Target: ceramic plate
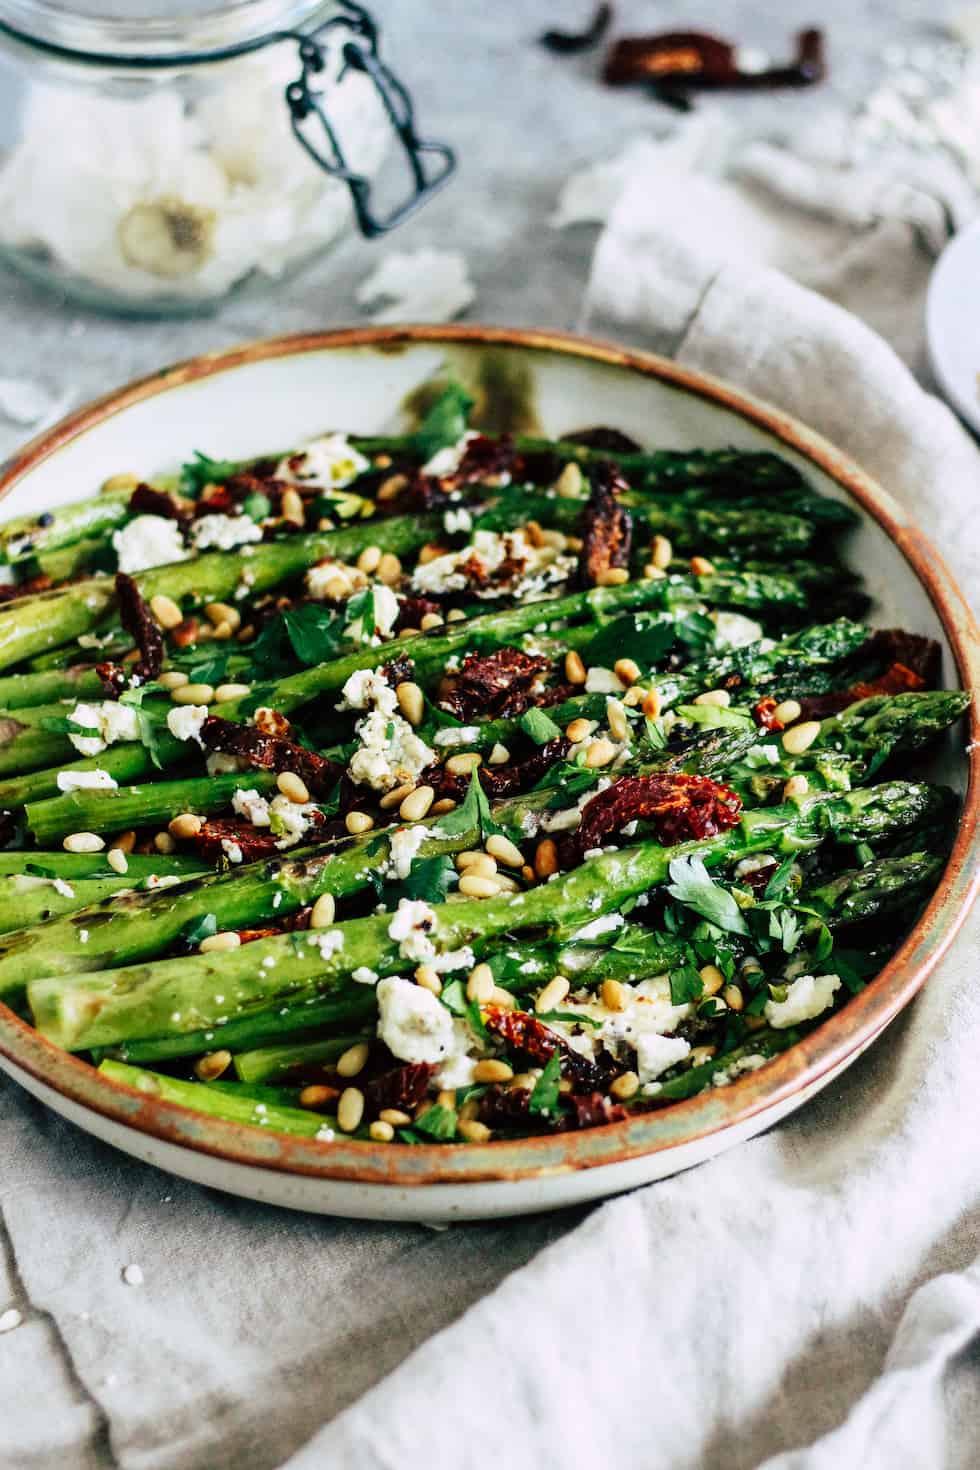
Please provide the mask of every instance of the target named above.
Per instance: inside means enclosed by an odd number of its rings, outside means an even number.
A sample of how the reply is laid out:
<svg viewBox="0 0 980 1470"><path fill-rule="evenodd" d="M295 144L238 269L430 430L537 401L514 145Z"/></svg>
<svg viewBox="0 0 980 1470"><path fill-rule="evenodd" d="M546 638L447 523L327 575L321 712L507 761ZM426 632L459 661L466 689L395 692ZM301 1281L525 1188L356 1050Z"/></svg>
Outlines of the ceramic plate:
<svg viewBox="0 0 980 1470"><path fill-rule="evenodd" d="M396 429L409 420L418 388L447 366L475 392L484 428L534 430L555 436L587 423L608 423L649 444L776 450L797 465L825 495L855 502L865 517L848 544L875 600L874 621L932 635L943 643L946 684L980 685L978 634L967 607L935 551L890 497L834 447L785 415L718 382L652 356L555 334L468 326L354 330L273 340L193 360L111 394L51 429L0 470L7 515L61 503L122 469L169 471L197 449L244 459L340 425L362 433ZM937 774L966 795L959 833L942 881L914 930L874 982L796 1046L754 1074L666 1109L586 1132L481 1145L394 1147L339 1138L329 1143L291 1138L202 1116L114 1083L47 1042L0 1005L0 1065L30 1091L82 1128L129 1153L181 1176L241 1195L296 1208L370 1218L447 1221L557 1208L608 1195L689 1167L764 1129L802 1104L854 1060L912 998L954 937L977 883L978 748L959 731L950 738Z"/></svg>

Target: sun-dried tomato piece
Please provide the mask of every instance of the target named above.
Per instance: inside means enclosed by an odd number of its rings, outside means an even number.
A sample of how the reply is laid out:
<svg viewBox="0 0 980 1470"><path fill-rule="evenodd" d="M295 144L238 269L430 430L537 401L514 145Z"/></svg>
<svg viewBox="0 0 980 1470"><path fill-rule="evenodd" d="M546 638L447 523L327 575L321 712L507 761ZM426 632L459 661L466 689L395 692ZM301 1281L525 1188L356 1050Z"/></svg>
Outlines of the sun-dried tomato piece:
<svg viewBox="0 0 980 1470"><path fill-rule="evenodd" d="M593 1060L574 1050L565 1039L530 1013L491 1006L483 1014L484 1023L488 1031L499 1037L511 1048L527 1058L536 1065L545 1065L555 1050L560 1052L562 1076L571 1079L576 1085L589 1091L606 1087L618 1068L606 1052Z"/></svg>
<svg viewBox="0 0 980 1470"><path fill-rule="evenodd" d="M187 512L178 503L174 496L166 492L158 490L146 483L141 482L133 492L128 503L128 510L134 514L149 514L169 519L179 520L186 517Z"/></svg>
<svg viewBox="0 0 980 1470"><path fill-rule="evenodd" d="M479 1101L478 1119L491 1128L527 1124L532 1090L525 1088L505 1087L498 1084L490 1085ZM547 1128L549 1120L540 1116L541 1126Z"/></svg>
<svg viewBox="0 0 980 1470"><path fill-rule="evenodd" d="M859 652L858 658L863 660L869 656L879 658L886 667L899 663L920 677L925 688L934 689L940 686L942 652L940 645L936 640L899 629L884 629L875 631Z"/></svg>
<svg viewBox="0 0 980 1470"><path fill-rule="evenodd" d="M503 476L512 477L520 462L520 456L509 433L495 438L490 438L480 435L467 441L457 469L449 477L442 477L443 485L448 481L455 487L473 483L499 482Z"/></svg>
<svg viewBox="0 0 980 1470"><path fill-rule="evenodd" d="M926 686L926 679L900 662L896 662L875 679L868 681L859 681L846 689L822 695L800 698L802 718L808 720L821 720L834 716L858 701L875 696L922 691Z"/></svg>
<svg viewBox="0 0 980 1470"><path fill-rule="evenodd" d="M241 863L248 863L279 854L276 844L279 839L267 828L258 828L241 819L211 818L204 822L200 832L194 837L187 840L189 847L206 862L218 862L229 857L222 844L226 841L237 846L241 853Z"/></svg>
<svg viewBox="0 0 980 1470"><path fill-rule="evenodd" d="M540 656L533 656L511 647L504 647L486 655L470 654L465 657L454 679L451 691L440 700L441 707L465 722L479 715L493 718L514 717L535 703L535 685L551 666L550 660Z"/></svg>
<svg viewBox="0 0 980 1470"><path fill-rule="evenodd" d="M381 1074L361 1086L365 1099L365 1113L369 1118L376 1117L382 1110L392 1108L410 1112L425 1098L430 1081L437 1069L435 1065L427 1063L402 1065Z"/></svg>
<svg viewBox="0 0 980 1470"><path fill-rule="evenodd" d="M765 696L753 706L752 713L756 722L760 727L769 731L780 732L784 727L782 721L777 718L776 713L778 703L776 699L771 696Z"/></svg>
<svg viewBox="0 0 980 1470"><path fill-rule="evenodd" d="M488 796L495 801L531 789L568 751L570 744L564 737L539 748L524 761L497 766L480 765L477 776ZM419 779L420 783L432 786L440 799L448 797L458 801L464 797L469 785L469 777L454 775L442 765L433 765L423 772Z"/></svg>
<svg viewBox="0 0 980 1470"><path fill-rule="evenodd" d="M418 596L400 598L398 615L395 624L395 631L399 632L407 628L419 629L423 618L434 613L442 615L442 605L434 599Z"/></svg>
<svg viewBox="0 0 980 1470"><path fill-rule="evenodd" d="M560 1123L562 1131L586 1129L624 1120L629 1115L622 1104L614 1102L600 1091L594 1091L587 1094L573 1093L563 1096L562 1101L563 1106Z"/></svg>
<svg viewBox="0 0 980 1470"><path fill-rule="evenodd" d="M252 725L243 725L215 716L208 716L201 729L201 739L205 749L239 756L252 767L277 773L294 772L300 776L312 794L324 796L341 775L341 767L286 738L266 733Z"/></svg>
<svg viewBox="0 0 980 1470"><path fill-rule="evenodd" d="M284 917L277 924L236 930L243 945L262 939L272 937L286 933L303 931L310 928L312 912L312 904Z"/></svg>
<svg viewBox="0 0 980 1470"><path fill-rule="evenodd" d="M584 512L583 545L579 562L579 579L583 586L592 586L601 582L603 573L628 566L632 529L632 519L628 510L619 503L617 496L630 487L612 463L602 463L592 471L591 494Z"/></svg>
<svg viewBox="0 0 980 1470"><path fill-rule="evenodd" d="M651 822L659 842L666 845L713 836L736 825L741 817L742 801L733 790L706 777L677 773L625 776L591 798L583 807L580 828L564 837L559 851L563 866L572 866L582 860L585 852L601 847L608 835L619 832L630 820L643 819Z"/></svg>
<svg viewBox="0 0 980 1470"><path fill-rule="evenodd" d="M10 583L0 586L0 603L5 603L24 597L47 591L54 585L53 578L48 574L40 574L19 584Z"/></svg>
<svg viewBox="0 0 980 1470"><path fill-rule="evenodd" d="M415 666L412 659L404 655L397 655L391 660L379 667L379 672L393 689L403 682L411 681Z"/></svg>
<svg viewBox="0 0 980 1470"><path fill-rule="evenodd" d="M603 426L596 426L561 435L561 442L567 442L600 451L615 453L635 453L641 451L641 445L630 436L616 429Z"/></svg>
<svg viewBox="0 0 980 1470"><path fill-rule="evenodd" d="M134 640L140 653L140 658L132 672L143 682L150 682L158 676L163 665L165 649L162 633L136 583L130 575L120 572L115 576L115 588L121 622L125 630Z"/></svg>
<svg viewBox="0 0 980 1470"><path fill-rule="evenodd" d="M191 615L186 618L174 629L170 633L170 638L176 646L181 648L196 645L199 639L200 625L198 617Z"/></svg>

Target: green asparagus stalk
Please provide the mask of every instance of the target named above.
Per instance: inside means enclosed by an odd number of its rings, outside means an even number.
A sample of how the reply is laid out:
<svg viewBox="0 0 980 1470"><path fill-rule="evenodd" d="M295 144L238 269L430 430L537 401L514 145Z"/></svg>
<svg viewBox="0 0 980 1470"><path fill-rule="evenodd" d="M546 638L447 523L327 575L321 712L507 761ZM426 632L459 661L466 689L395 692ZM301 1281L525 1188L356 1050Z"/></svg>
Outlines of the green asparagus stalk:
<svg viewBox="0 0 980 1470"><path fill-rule="evenodd" d="M275 791L277 776L267 771L253 770L240 773L196 777L109 789L82 788L69 791L59 796L29 804L25 809L27 825L39 846L47 846L76 831L110 832L168 822L177 813L211 814L229 806L238 791L255 789L261 795Z"/></svg>
<svg viewBox="0 0 980 1470"><path fill-rule="evenodd" d="M347 1049L358 1042L370 1039L362 1033L253 1049L235 1054L233 1061L235 1074L243 1084L265 1084L295 1076L312 1068L329 1067Z"/></svg>
<svg viewBox="0 0 980 1470"><path fill-rule="evenodd" d="M276 937L236 951L204 954L83 975L53 976L35 980L28 987L29 1003L39 1031L69 1051L221 1025L222 1020L296 997L299 992L319 995L342 992L356 973L395 974L406 962L388 933L389 915L352 920L338 927L343 944L311 935ZM851 843L880 840L921 822L942 796L936 789L917 783L892 782L839 796L820 792L777 807L746 812L739 827L712 838L668 848L654 843L603 853L553 881L517 896L437 905L430 936L440 953L480 953L503 932L540 928L548 931L578 920L584 923L665 880L672 859L696 854L711 866L756 850L784 854L812 849L832 830L835 840Z"/></svg>
<svg viewBox="0 0 980 1470"><path fill-rule="evenodd" d="M19 559L73 545L86 538L105 535L131 518L127 507L133 491L127 489L81 500L35 515L14 517L0 525L0 560L15 562Z"/></svg>
<svg viewBox="0 0 980 1470"><path fill-rule="evenodd" d="M23 874L33 869L41 876L71 880L113 876L113 870L108 866L105 852L91 854L85 853L53 852L35 853L9 850L0 853L0 877ZM130 883L134 885L154 874L200 875L211 871L208 865L189 855L164 855L127 854L127 873Z"/></svg>
<svg viewBox="0 0 980 1470"><path fill-rule="evenodd" d="M7 711L51 703L64 699L102 698L102 684L94 668L84 663L70 668L59 667L33 673L14 675L0 678L0 708Z"/></svg>
<svg viewBox="0 0 980 1470"><path fill-rule="evenodd" d="M329 1137L336 1126L336 1119L320 1113L257 1101L252 1097L233 1093L214 1084L191 1082L130 1066L120 1062L106 1060L101 1063L99 1071L110 1080L124 1084L147 1096L178 1104L197 1113L263 1128L269 1131L310 1138L322 1135Z"/></svg>

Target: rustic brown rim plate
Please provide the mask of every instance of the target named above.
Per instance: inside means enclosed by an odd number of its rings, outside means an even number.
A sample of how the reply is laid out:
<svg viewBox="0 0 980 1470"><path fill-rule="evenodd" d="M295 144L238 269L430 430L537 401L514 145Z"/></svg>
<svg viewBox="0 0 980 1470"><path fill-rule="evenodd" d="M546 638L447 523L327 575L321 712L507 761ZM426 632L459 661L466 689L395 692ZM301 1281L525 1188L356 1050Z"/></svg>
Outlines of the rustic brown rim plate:
<svg viewBox="0 0 980 1470"><path fill-rule="evenodd" d="M497 1181L515 1182L606 1166L704 1143L723 1131L742 1129L763 1114L781 1115L798 1095L808 1095L862 1051L914 996L950 945L977 891L980 850L980 721L975 707L970 713L969 778L958 833L940 884L911 933L878 976L858 995L791 1050L731 1086L707 1092L658 1112L581 1133L478 1145L393 1147L366 1142L302 1140L203 1116L105 1079L86 1063L58 1049L0 1004L0 1054L28 1079L112 1124L225 1162L315 1179L404 1188ZM35 439L0 468L1 496L50 455L107 418L170 390L247 364L330 349L367 348L383 353L418 344L512 348L589 360L662 383L737 414L811 462L841 486L894 543L925 590L943 627L963 688L980 688L980 635L967 604L935 548L907 519L889 495L833 446L789 416L713 378L649 354L556 332L466 325L354 329L280 337L198 357L152 375L90 403Z"/></svg>

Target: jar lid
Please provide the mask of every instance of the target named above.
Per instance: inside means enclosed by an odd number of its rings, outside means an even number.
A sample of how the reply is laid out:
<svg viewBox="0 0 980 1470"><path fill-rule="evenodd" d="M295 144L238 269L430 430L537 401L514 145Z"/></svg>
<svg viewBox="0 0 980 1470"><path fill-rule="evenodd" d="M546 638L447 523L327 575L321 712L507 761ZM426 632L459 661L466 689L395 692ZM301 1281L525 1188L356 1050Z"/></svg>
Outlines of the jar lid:
<svg viewBox="0 0 980 1470"><path fill-rule="evenodd" d="M0 24L21 38L45 46L90 57L161 61L191 55L253 46L281 31L294 30L315 18L318 24L338 7L320 0L183 0L177 13L172 0L0 0Z"/></svg>

